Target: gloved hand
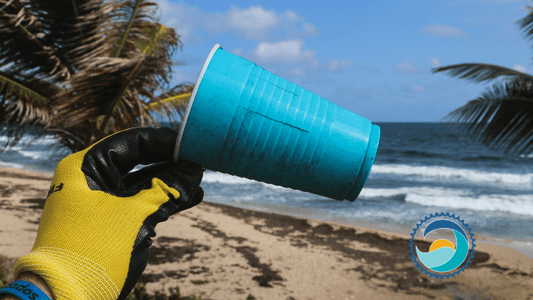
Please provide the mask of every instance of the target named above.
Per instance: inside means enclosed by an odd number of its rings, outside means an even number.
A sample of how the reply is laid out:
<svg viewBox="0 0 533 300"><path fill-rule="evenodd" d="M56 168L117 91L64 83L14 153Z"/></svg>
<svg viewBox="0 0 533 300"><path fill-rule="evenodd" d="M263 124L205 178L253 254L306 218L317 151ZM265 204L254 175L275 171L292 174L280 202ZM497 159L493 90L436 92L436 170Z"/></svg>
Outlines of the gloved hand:
<svg viewBox="0 0 533 300"><path fill-rule="evenodd" d="M20 258L15 265L15 276L28 270L39 275L47 282L57 299L125 299L133 288L146 266L149 255L149 247L155 234L154 228L159 222L167 220L171 215L194 206L203 200L203 190L199 187L202 177L203 169L198 165L184 161L172 162L177 132L167 128L145 128L126 130L107 137L84 150L73 154L61 160L56 169L42 215L35 243L30 254ZM152 164L156 164L128 174L138 164Z"/></svg>

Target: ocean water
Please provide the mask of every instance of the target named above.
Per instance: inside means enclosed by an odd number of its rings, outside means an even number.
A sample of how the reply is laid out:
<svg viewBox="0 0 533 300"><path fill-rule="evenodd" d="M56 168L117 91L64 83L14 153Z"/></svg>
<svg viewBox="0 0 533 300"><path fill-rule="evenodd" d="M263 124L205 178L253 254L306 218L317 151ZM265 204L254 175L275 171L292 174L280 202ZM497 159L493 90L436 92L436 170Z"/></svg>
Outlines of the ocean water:
<svg viewBox="0 0 533 300"><path fill-rule="evenodd" d="M209 201L249 207L259 204L268 209L273 203L295 212L299 207L317 215L322 219L352 221L356 223L376 223L399 227L404 233L410 233L417 223L426 216L437 213L447 213L454 214L466 222L475 234L496 238L533 241L533 155L511 156L489 149L469 136L459 132L457 127L444 123L379 123L382 134L376 159L368 179L358 199L354 202L332 200L319 196L214 172L206 172L202 185Z"/></svg>
<svg viewBox="0 0 533 300"><path fill-rule="evenodd" d="M377 156L369 177L358 199L354 202L338 201L311 194L210 171L205 172L202 184L207 201L249 208L255 208L297 215L301 212L323 220L341 220L345 223L364 224L379 224L383 227L396 227L408 234L424 216L441 212L454 214L464 220L476 235L499 239L522 241L524 245L530 245L533 240L533 155L509 156L492 150L477 142L470 136L460 133L454 125L443 123L379 123L382 134ZM30 144L24 143L0 154L0 165L37 170L52 173L58 161L69 152L54 146L55 140L49 136ZM0 142L5 141L5 137L0 137Z"/></svg>

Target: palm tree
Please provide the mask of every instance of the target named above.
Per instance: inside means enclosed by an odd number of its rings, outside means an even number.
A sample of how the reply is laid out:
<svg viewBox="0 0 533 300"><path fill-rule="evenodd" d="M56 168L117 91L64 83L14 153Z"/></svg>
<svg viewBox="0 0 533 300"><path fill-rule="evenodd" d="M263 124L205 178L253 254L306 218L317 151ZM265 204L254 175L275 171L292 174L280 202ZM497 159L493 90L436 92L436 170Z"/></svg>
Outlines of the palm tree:
<svg viewBox="0 0 533 300"><path fill-rule="evenodd" d="M6 147L16 145L24 133L31 130L41 135L50 134L58 138L60 144L73 151L81 150L111 133L131 127L160 126L152 112L158 113L172 121L177 121L183 112L192 88L192 84L180 84L168 90L172 62L171 57L176 49L182 46L179 37L174 30L159 23L156 15L157 3L141 0L0 0L0 124L2 133L8 136Z"/></svg>
<svg viewBox="0 0 533 300"><path fill-rule="evenodd" d="M447 72L448 76L457 77L478 83L498 80L477 98L449 113L446 117L461 123L466 131L478 136L484 143L494 148L510 153L530 153L533 149L533 75L496 65L476 63L465 63L436 68L431 72ZM528 7L530 12L527 16L517 22L519 26L525 33L526 39L533 39L533 8Z"/></svg>

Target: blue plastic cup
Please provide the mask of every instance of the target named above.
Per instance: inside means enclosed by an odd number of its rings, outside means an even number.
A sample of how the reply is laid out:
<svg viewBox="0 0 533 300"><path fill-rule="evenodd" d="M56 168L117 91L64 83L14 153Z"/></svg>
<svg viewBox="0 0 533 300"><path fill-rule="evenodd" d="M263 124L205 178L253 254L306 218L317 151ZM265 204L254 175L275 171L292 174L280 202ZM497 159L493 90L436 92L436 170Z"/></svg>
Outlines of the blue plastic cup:
<svg viewBox="0 0 533 300"><path fill-rule="evenodd" d="M354 201L360 193L372 167L378 146L381 129L364 118L340 107L317 95L271 73L249 61L223 50L218 44L211 51L199 75L179 130L174 157L175 161L179 158L196 163L207 169L316 194L334 199Z"/></svg>

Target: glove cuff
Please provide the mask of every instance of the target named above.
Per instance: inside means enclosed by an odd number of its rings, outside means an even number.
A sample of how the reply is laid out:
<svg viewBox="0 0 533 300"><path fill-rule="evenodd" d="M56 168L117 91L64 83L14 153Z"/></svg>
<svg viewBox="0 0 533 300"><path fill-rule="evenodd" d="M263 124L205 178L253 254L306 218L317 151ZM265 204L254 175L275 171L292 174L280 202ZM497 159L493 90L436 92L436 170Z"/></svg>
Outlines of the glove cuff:
<svg viewBox="0 0 533 300"><path fill-rule="evenodd" d="M109 277L106 274L106 270L90 260L84 257L62 249L41 247L34 250L29 254L20 258L17 262L14 269L15 277L19 274L28 271L30 271L42 277L50 287L54 294L57 300L72 299L77 299L81 300L90 299L116 299L120 292Z"/></svg>
<svg viewBox="0 0 533 300"><path fill-rule="evenodd" d="M4 295L7 294L15 296L23 300L33 300L37 299L42 300L51 300L43 291L33 284L29 282L20 280L11 283L4 288L0 290L0 295Z"/></svg>

